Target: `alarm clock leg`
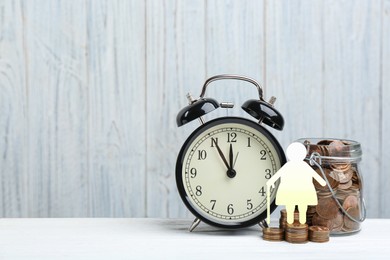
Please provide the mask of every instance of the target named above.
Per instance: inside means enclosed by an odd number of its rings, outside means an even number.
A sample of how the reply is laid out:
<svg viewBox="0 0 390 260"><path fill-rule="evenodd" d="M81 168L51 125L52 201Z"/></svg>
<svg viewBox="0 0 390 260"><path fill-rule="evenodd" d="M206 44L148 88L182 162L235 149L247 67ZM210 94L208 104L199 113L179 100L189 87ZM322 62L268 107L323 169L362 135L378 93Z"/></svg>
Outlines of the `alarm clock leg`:
<svg viewBox="0 0 390 260"><path fill-rule="evenodd" d="M201 221L200 219L196 218L195 219L191 225L189 229L190 233L191 232L198 226Z"/></svg>
<svg viewBox="0 0 390 260"><path fill-rule="evenodd" d="M262 229L267 228L269 227L266 221L267 220L263 220L257 224L262 228Z"/></svg>

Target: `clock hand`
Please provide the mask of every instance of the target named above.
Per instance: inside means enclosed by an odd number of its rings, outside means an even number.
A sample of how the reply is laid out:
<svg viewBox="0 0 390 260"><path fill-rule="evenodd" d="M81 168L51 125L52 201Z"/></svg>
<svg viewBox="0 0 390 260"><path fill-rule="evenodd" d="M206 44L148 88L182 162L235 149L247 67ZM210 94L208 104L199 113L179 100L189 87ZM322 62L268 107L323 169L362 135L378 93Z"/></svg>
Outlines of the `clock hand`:
<svg viewBox="0 0 390 260"><path fill-rule="evenodd" d="M230 165L229 169L233 169L233 151L232 144L230 144L229 157L229 165Z"/></svg>
<svg viewBox="0 0 390 260"><path fill-rule="evenodd" d="M238 151L234 161L233 165L233 169L235 165L239 154L239 153Z"/></svg>
<svg viewBox="0 0 390 260"><path fill-rule="evenodd" d="M228 163L224 155L223 154L223 153L217 143L215 143L216 149L217 147L218 152L224 163L228 169L229 170L230 168Z"/></svg>

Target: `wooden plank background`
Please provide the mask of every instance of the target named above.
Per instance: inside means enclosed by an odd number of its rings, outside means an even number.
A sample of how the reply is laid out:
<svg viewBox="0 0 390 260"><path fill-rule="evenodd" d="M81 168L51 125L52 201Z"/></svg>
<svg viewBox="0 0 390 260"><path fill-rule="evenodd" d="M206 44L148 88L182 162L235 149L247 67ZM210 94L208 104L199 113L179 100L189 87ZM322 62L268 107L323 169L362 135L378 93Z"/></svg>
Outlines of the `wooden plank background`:
<svg viewBox="0 0 390 260"><path fill-rule="evenodd" d="M300 137L334 137L354 139L361 142L363 149L362 171L369 217L390 218L390 158L389 154L390 108L390 0L301 1L232 1L179 0L115 1L92 0L52 1L22 1L0 0L0 217L190 217L176 191L174 170L177 154L186 137L198 126L196 121L177 129L175 122L177 112L187 104L185 94L190 91L197 98L205 79L216 74L227 73L243 74L255 78L265 86L266 99L273 95L277 97L276 106L285 117L286 125L282 132L272 131L284 147ZM239 109L244 100L257 97L255 88L239 82L229 81L210 85L206 94L221 101L234 101L237 107L232 110L221 109L206 118L227 115L247 116Z"/></svg>

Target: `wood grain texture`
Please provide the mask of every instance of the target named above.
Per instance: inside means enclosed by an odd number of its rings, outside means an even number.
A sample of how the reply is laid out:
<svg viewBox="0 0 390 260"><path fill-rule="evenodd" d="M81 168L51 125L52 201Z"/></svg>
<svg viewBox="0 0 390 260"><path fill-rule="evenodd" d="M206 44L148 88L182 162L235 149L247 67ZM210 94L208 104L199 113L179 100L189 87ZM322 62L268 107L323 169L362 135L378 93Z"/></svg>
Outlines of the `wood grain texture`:
<svg viewBox="0 0 390 260"><path fill-rule="evenodd" d="M88 203L88 179L85 173L88 169L88 95L86 78L87 74L85 51L86 37L85 38L86 23L77 18L86 14L86 6L82 4L77 6L69 2L52 2L46 5L37 4L30 1L22 4L23 13L26 60L26 92L28 101L25 134L27 138L26 143L28 162L25 173L28 177L27 186L29 197L24 203L29 203L29 215L35 217L47 216L56 217L62 216L85 215Z"/></svg>
<svg viewBox="0 0 390 260"><path fill-rule="evenodd" d="M390 217L390 206L389 208L390 195L389 191L390 185L390 155L388 150L390 146L390 101L389 103L390 97L390 0L383 0L383 3L381 11L381 32L382 36L381 49L381 86L380 99L381 109L380 113L381 119L381 129L380 136L381 142L379 145L381 167L378 178L379 178L380 186L378 190L380 203L379 217L388 218Z"/></svg>
<svg viewBox="0 0 390 260"><path fill-rule="evenodd" d="M190 217L176 190L175 165L178 152L187 137L199 124L196 120L178 129L175 121L177 112L187 104L185 96L189 91L197 99L205 79L216 74L231 73L253 77L265 86L265 98L278 97L275 106L285 117L285 129L281 132L268 128L280 141L283 147L300 137L330 137L354 139L362 143L363 151L362 172L365 178L365 193L369 217L390 217L390 196L389 157L386 150L390 145L390 104L390 0L300 1L221 1L138 0L124 1L24 1L0 0L0 217ZM249 117L240 107L245 100L257 97L256 89L248 83L233 81L211 83L205 96L236 103L234 110L220 109L207 115L207 120L226 115Z"/></svg>
<svg viewBox="0 0 390 260"><path fill-rule="evenodd" d="M25 40L26 35L24 29L23 10L19 2L0 2L0 112L0 174L1 178L0 203L0 208L1 216L17 217L29 215L29 209L27 201L29 200L29 190L27 186L29 182L28 174L26 172L28 168L27 146L28 138L25 129L27 127L28 99L27 81L25 76L27 72L28 61Z"/></svg>
<svg viewBox="0 0 390 260"><path fill-rule="evenodd" d="M264 2L251 0L244 3L230 0L228 1L219 0L217 1L208 1L206 5L206 22L205 26L206 42L206 60L205 69L207 78L219 74L238 74L247 76L253 78L262 83L264 78L264 48L263 44L264 40L264 18L263 10ZM212 82L207 89L206 96L215 98L219 102L227 101L235 104L234 109L224 109L220 108L205 116L207 120L222 116L240 116L251 118L248 114L241 109L241 106L246 100L258 97L257 91L255 87L249 83L235 80L225 80ZM200 94L201 89L200 87L197 94Z"/></svg>
<svg viewBox="0 0 390 260"><path fill-rule="evenodd" d="M89 205L91 216L144 216L146 212L145 174L146 168L145 160L146 152L146 96L145 87L146 81L145 66L145 5L139 1L121 1L117 2L91 1L88 5L88 56L88 65L89 127L89 153L88 178L90 178Z"/></svg>
<svg viewBox="0 0 390 260"><path fill-rule="evenodd" d="M9 75L21 82L15 83L14 90L1 98L8 103L1 103L7 108L1 118L5 119L4 130L15 134L5 134L4 154L1 167L9 178L4 178L2 194L6 203L1 215L8 216L52 217L99 216L144 216L145 200L144 190L145 180L138 172L145 172L145 163L139 164L145 157L145 146L144 99L144 43L138 39L144 39L144 6L134 2L120 5L107 5L100 3L51 2L46 4L27 1L20 4L6 4L6 8L11 8L10 13L3 13L3 19L9 19L16 14L20 25L5 28L3 32L19 33L20 38L12 38L11 43L19 44L18 48L8 48L2 54L7 56L12 67L18 65L23 71ZM18 59L9 56L9 49L17 51ZM135 16L126 16L131 9ZM130 76L128 69L135 73ZM118 23L127 25L118 27Z"/></svg>
<svg viewBox="0 0 390 260"><path fill-rule="evenodd" d="M274 132L285 149L295 139L307 137L323 136L323 120L322 116L323 102L322 95L323 87L321 83L323 74L322 67L323 56L322 49L322 15L323 3L319 1L267 1L266 8L266 56L265 63L267 92L278 98L275 106L285 118L285 127L282 132Z"/></svg>
<svg viewBox="0 0 390 260"><path fill-rule="evenodd" d="M204 28L204 1L167 1L149 0L147 4L147 93L147 154L146 158L147 166L147 217L165 216L163 217L184 216L188 214L177 192L175 178L175 163L181 145L192 130L186 125L178 129L176 123L176 116L179 110L188 104L186 93L201 84L204 71ZM192 71L200 71L200 77L194 77Z"/></svg>
<svg viewBox="0 0 390 260"><path fill-rule="evenodd" d="M324 105L323 110L324 136L335 136L359 141L362 145L363 159L361 166L361 171L365 179L364 185L365 189L364 195L367 201L367 211L369 217L379 216L381 210L379 204L380 168L381 161L379 148L380 142L380 110L380 51L381 1L352 1L340 2L336 1L331 4L324 6L324 18L323 35L326 40L324 44L324 60L323 95ZM344 11L349 9L348 16Z"/></svg>

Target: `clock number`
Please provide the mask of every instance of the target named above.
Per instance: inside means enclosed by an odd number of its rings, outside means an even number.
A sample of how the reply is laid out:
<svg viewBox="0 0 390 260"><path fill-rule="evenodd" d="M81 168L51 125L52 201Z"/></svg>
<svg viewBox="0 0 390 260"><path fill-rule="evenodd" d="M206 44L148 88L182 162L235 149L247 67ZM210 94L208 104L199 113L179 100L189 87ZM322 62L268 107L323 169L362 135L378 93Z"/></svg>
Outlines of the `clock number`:
<svg viewBox="0 0 390 260"><path fill-rule="evenodd" d="M202 188L199 184L197 187L196 185L196 190L195 194L198 196L201 196L202 194L202 189L201 191Z"/></svg>
<svg viewBox="0 0 390 260"><path fill-rule="evenodd" d="M237 133L233 132L231 133L227 133L228 137L228 138L227 142L229 143L236 142Z"/></svg>
<svg viewBox="0 0 390 260"><path fill-rule="evenodd" d="M259 193L262 194L260 195L264 197L266 193L264 185L260 190ZM271 187L270 192L270 193L274 193L273 192L275 188Z"/></svg>
<svg viewBox="0 0 390 260"><path fill-rule="evenodd" d="M211 210L213 210L215 206L216 202L216 200L210 200L210 202L212 205Z"/></svg>
<svg viewBox="0 0 390 260"><path fill-rule="evenodd" d="M266 173L265 177L266 179L270 179L272 175L271 174L271 170L270 169L266 169L265 172Z"/></svg>
<svg viewBox="0 0 390 260"><path fill-rule="evenodd" d="M250 210L253 208L253 204L251 203L251 199L247 200L247 209Z"/></svg>
<svg viewBox="0 0 390 260"><path fill-rule="evenodd" d="M248 140L247 147L251 147L251 140L249 136L247 139Z"/></svg>
<svg viewBox="0 0 390 260"><path fill-rule="evenodd" d="M229 204L227 208L227 212L230 216L231 215L234 213L233 204Z"/></svg>
<svg viewBox="0 0 390 260"><path fill-rule="evenodd" d="M190 173L191 174L191 178L195 178L197 176L197 172L196 168L191 168Z"/></svg>
<svg viewBox="0 0 390 260"><path fill-rule="evenodd" d="M218 145L218 138L211 138L211 147L214 147L214 145Z"/></svg>
<svg viewBox="0 0 390 260"><path fill-rule="evenodd" d="M264 197L266 192L265 191L265 187L264 186L260 189L259 193L262 194L260 195Z"/></svg>
<svg viewBox="0 0 390 260"><path fill-rule="evenodd" d="M198 160L202 160L206 159L207 155L207 152L204 150L198 150Z"/></svg>
<svg viewBox="0 0 390 260"><path fill-rule="evenodd" d="M263 160L266 160L266 151L265 150L261 150L260 152L261 158L259 159Z"/></svg>

